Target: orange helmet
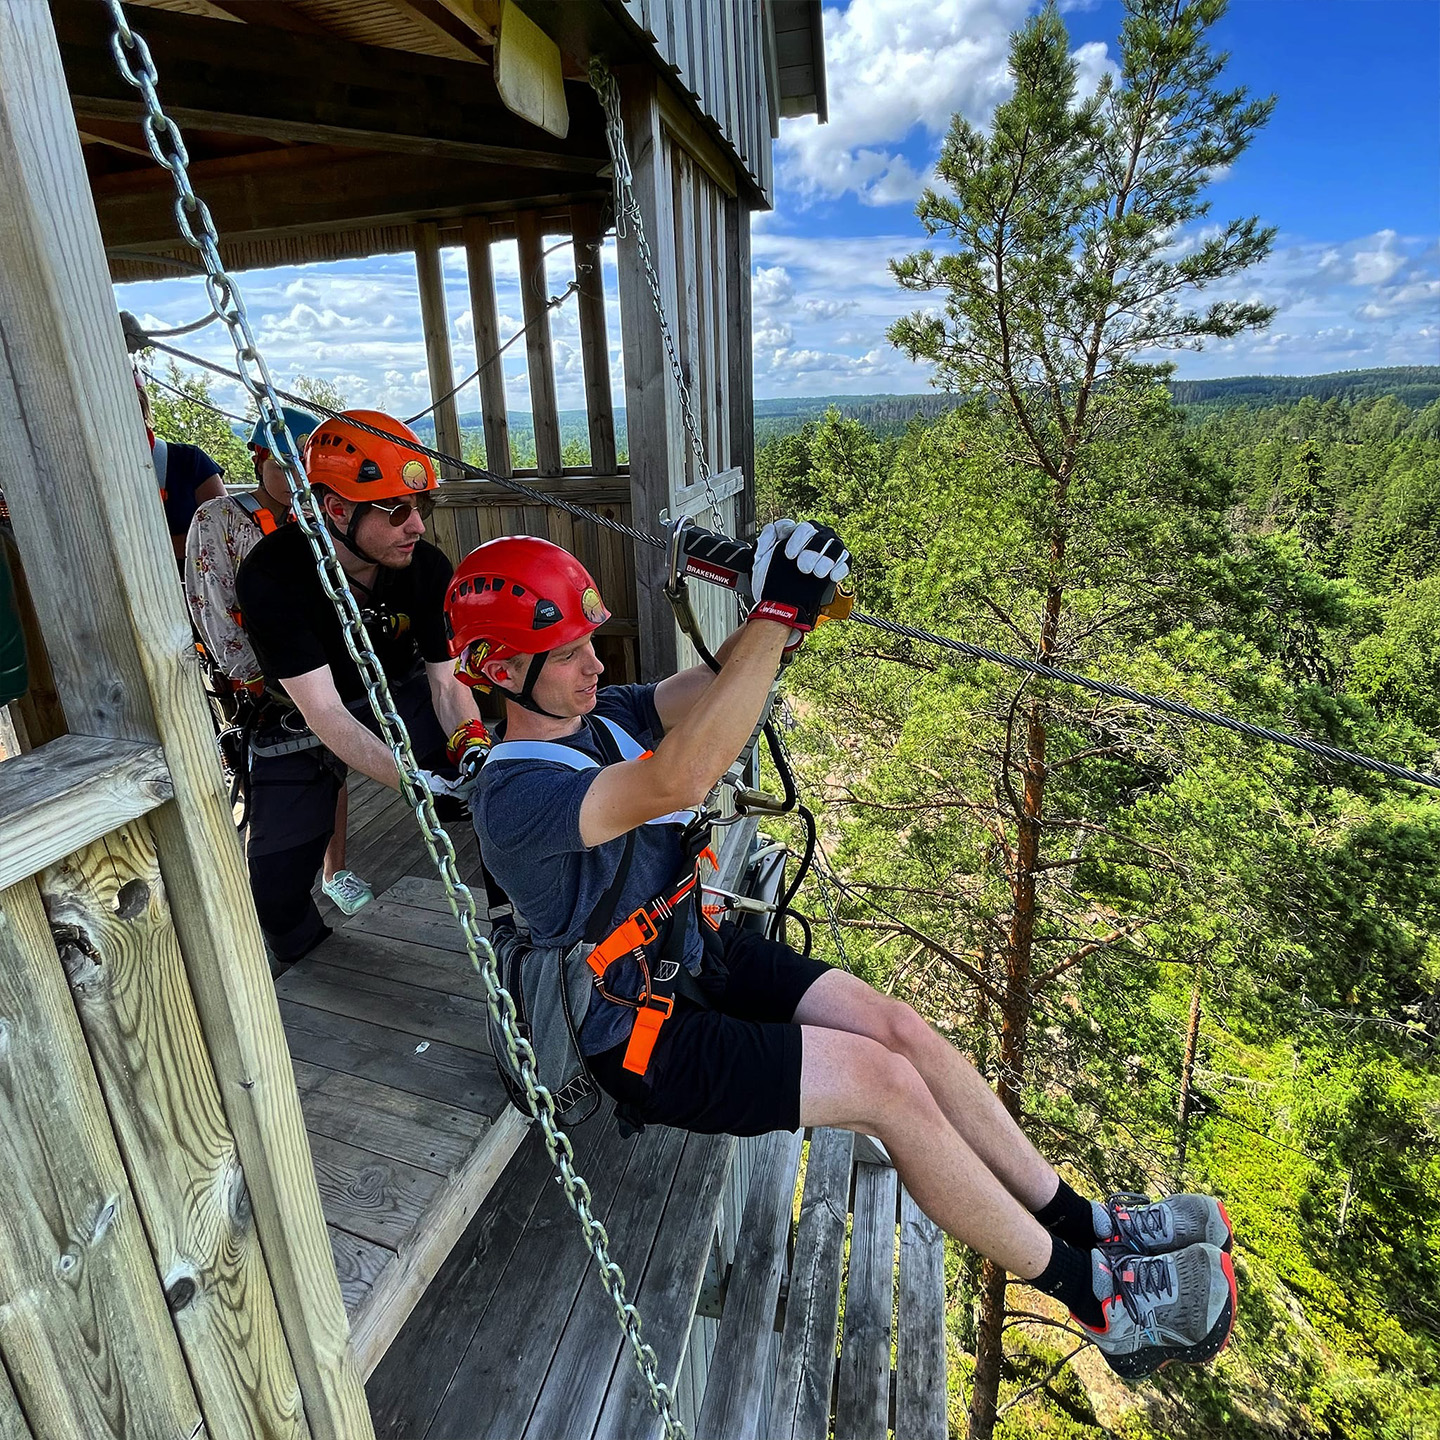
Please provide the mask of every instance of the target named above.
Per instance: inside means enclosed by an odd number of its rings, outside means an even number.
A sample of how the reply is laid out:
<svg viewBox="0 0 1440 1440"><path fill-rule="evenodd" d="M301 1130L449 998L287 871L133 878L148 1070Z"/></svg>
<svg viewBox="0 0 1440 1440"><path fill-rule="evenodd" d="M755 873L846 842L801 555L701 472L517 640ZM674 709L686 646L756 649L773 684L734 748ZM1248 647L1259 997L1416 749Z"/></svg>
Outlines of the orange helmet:
<svg viewBox="0 0 1440 1440"><path fill-rule="evenodd" d="M326 419L314 429L305 448L304 459L310 483L325 486L343 499L360 502L408 497L437 488L436 473L430 459L421 452L418 436L402 421L377 410L345 410L339 418ZM351 422L360 422L397 438L384 440Z"/></svg>
<svg viewBox="0 0 1440 1440"><path fill-rule="evenodd" d="M534 656L520 694L506 693L508 698L545 715L530 694L548 653L587 637L610 617L592 577L576 557L549 541L527 536L501 538L481 545L463 560L453 576L446 595L445 618L451 656L458 657L457 676L468 684L489 687L480 667L487 661L525 654Z"/></svg>

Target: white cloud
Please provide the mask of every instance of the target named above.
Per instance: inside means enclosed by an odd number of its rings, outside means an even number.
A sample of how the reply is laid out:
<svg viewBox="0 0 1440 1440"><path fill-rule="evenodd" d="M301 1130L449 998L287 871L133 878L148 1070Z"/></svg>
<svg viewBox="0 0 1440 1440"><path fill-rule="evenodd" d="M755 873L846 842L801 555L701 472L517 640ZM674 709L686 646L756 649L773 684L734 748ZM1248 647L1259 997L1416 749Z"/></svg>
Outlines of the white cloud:
<svg viewBox="0 0 1440 1440"><path fill-rule="evenodd" d="M1397 248L1396 231L1387 229L1379 232L1373 237L1374 248L1357 251L1353 256L1353 282L1359 285L1380 285L1390 281L1405 262L1405 257Z"/></svg>

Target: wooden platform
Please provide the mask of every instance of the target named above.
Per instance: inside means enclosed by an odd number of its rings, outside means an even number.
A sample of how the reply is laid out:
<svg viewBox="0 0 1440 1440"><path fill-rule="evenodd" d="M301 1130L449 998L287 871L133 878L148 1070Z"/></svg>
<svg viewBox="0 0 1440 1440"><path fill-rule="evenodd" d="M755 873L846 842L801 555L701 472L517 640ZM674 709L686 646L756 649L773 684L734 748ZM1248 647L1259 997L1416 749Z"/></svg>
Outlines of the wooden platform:
<svg viewBox="0 0 1440 1440"><path fill-rule="evenodd" d="M507 1105L487 1045L483 986L471 967L437 879L399 878L351 920L332 914L342 928L275 982L330 1238L361 1371L372 1370L523 1138L527 1123ZM382 791L371 817L380 875L419 866L420 839L402 801Z"/></svg>

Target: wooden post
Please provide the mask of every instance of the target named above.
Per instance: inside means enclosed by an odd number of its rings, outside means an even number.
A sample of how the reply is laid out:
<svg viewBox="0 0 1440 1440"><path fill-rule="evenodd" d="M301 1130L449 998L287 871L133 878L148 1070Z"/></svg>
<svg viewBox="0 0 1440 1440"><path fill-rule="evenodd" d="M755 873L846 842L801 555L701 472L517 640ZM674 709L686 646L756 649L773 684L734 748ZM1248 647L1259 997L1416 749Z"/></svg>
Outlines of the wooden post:
<svg viewBox="0 0 1440 1440"><path fill-rule="evenodd" d="M727 464L742 467L747 482L736 501L737 537L751 538L756 530L755 499L751 261L750 215L744 200L737 196L724 199L725 232L726 310L725 349L730 364L730 451Z"/></svg>
<svg viewBox="0 0 1440 1440"><path fill-rule="evenodd" d="M486 466L495 475L510 476L513 468L508 431L507 399L502 358L496 358L500 343L489 222L479 217L470 217L463 222L477 367L481 367L479 379L485 437Z"/></svg>
<svg viewBox="0 0 1440 1440"><path fill-rule="evenodd" d="M34 1440L33 1433L26 1421L12 1387L2 1368L0 1368L0 1440Z"/></svg>
<svg viewBox="0 0 1440 1440"><path fill-rule="evenodd" d="M616 473L617 461L601 249L603 234L599 207L593 203L572 207L572 228L574 260L578 282L578 317L585 379L591 467L596 474L607 475Z"/></svg>
<svg viewBox="0 0 1440 1440"><path fill-rule="evenodd" d="M232 1134L227 1125L167 906L153 842L143 821L128 824L44 872L38 880L49 919L164 1291L210 1435L217 1437L303 1437L309 1433Z"/></svg>
<svg viewBox="0 0 1440 1440"><path fill-rule="evenodd" d="M0 893L0 1017L5 1043L0 1065L0 1295L0 1358L33 1431L58 1440L166 1440L198 1434L204 1426L101 1095L98 1090L35 883L30 879Z"/></svg>
<svg viewBox="0 0 1440 1440"><path fill-rule="evenodd" d="M431 399L445 395L454 385L453 367L440 252L438 225L434 222L420 222L415 227L415 258ZM450 396L434 406L436 449L457 458L462 453L456 397ZM460 472L454 467L443 465L441 479L456 478Z"/></svg>
<svg viewBox="0 0 1440 1440"><path fill-rule="evenodd" d="M192 993L254 1210L255 1223L315 1440L366 1440L373 1434L330 1250L290 1061L214 745L158 496L48 8L25 0L0 0L0 313L0 443L7 457L7 495L22 553L46 558L28 576L71 733L161 744L176 797L151 813L159 861ZM190 1435L194 1423L174 1417L165 1433Z"/></svg>
<svg viewBox="0 0 1440 1440"><path fill-rule="evenodd" d="M524 321L527 327L526 344L530 393L538 471L541 476L559 476L562 470L561 449L553 358L547 302L548 298L541 221L537 211L520 211L516 217L519 275Z"/></svg>
<svg viewBox="0 0 1440 1440"><path fill-rule="evenodd" d="M618 241L618 271L623 335L626 349L625 382L633 517L638 526L653 527L661 510L669 509L675 501L671 477L681 474L681 416L650 289L631 228ZM617 74L622 100L622 112L635 189L647 234L655 249L667 314L675 315L673 197L657 105L654 78L648 71L628 68ZM677 632L669 602L665 599L666 559L661 551L638 543L635 549L641 678L650 682L672 673L676 667Z"/></svg>

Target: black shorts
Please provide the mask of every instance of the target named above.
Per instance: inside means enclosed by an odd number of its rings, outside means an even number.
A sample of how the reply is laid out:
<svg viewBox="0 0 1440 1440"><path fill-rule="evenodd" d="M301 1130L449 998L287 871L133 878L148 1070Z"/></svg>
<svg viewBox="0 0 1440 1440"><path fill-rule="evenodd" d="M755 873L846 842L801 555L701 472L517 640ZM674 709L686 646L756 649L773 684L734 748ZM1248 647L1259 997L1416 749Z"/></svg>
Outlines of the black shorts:
<svg viewBox="0 0 1440 1440"><path fill-rule="evenodd" d="M645 1078L623 1069L625 1043L590 1057L586 1061L597 1082L616 1100L630 1119L702 1133L747 1136L799 1128L802 1028L792 1022L798 1002L814 982L832 967L728 922L721 928L725 972L704 985L714 1009L707 1010L678 997L672 1015L663 1023Z"/></svg>

